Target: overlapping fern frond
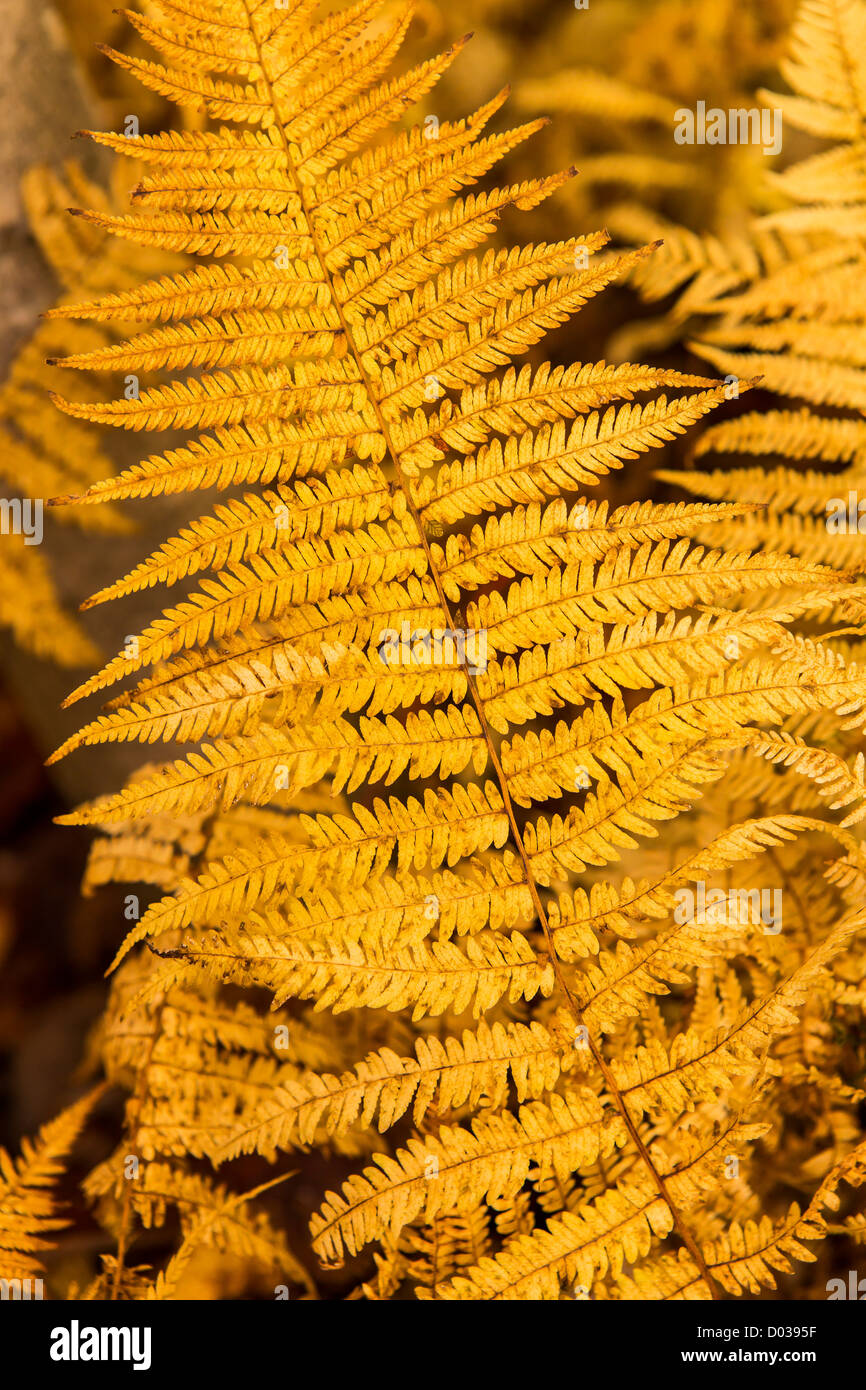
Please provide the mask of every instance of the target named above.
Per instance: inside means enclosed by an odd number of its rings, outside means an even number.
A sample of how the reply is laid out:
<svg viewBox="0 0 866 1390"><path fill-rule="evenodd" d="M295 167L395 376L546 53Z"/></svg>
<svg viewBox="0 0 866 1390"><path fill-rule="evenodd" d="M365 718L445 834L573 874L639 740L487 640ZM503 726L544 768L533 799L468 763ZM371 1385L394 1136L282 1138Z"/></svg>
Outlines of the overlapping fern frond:
<svg viewBox="0 0 866 1390"><path fill-rule="evenodd" d="M697 531L727 533L752 503L634 504L611 511L587 493L606 475L682 434L726 399L725 383L635 364L554 366L534 357L536 344L653 249L609 255L602 233L512 250L485 248L506 208L528 210L558 191L570 172L477 190L478 181L539 124L498 131L502 93L464 121L400 125L464 47L388 77L410 15L383 19L374 0L317 21L310 2L156 0L157 18L135 19L158 59L115 58L155 91L208 112L213 129L97 140L143 163L130 214L83 211L84 223L133 243L201 257L196 266L57 310L54 317L143 322L141 333L66 356L66 369L143 375L138 396L57 404L74 419L139 431L194 430L187 444L156 444L141 462L64 500L86 510L103 502L240 486L92 600L191 581L189 588L68 701L133 682L60 751L112 740L201 744L66 819L106 825L91 881L141 880L165 891L141 913L133 897L101 1053L110 1076L128 1085L127 1139L92 1182L120 1236L111 1287L122 1293L130 1221L162 1205L223 1209L224 1191L194 1189L188 1161L324 1146L371 1162L323 1200L311 1226L313 1252L328 1265L378 1243L378 1271L360 1292L387 1297L408 1280L424 1297L555 1297L576 1277L601 1297L710 1297L758 1279L761 1241L737 1234L761 1201L747 1174L782 1102L771 1046L794 1031L810 997L843 1007L863 921L855 890L865 865L858 833L827 814L825 790L850 807L863 775L766 743L765 727L859 728L866 717L866 672L820 637L821 623L862 620L863 589L843 567L777 550L696 543ZM778 883L790 856L816 840L835 858L818 916L803 910L779 936L757 915L677 918L681 890L710 879L745 891ZM804 1219L759 1234L786 1257L822 1231L817 1194ZM151 1176L136 1190L121 1182L120 1159L131 1148ZM831 1184L841 1181L853 1142L836 1121ZM741 776L732 813L726 779L749 756L757 788ZM792 803L766 794L779 766ZM838 1110L857 1104L856 1087L841 1085ZM742 1178L726 1186L728 1157L742 1161ZM272 994L277 1014L258 1013L259 990ZM224 984L254 989L247 1007ZM291 1283L303 1276L285 1250Z"/></svg>
<svg viewBox="0 0 866 1390"><path fill-rule="evenodd" d="M16 354L0 394L0 475L11 493L0 539L0 626L10 629L16 641L26 650L65 666L88 666L98 657L98 650L63 603L50 566L41 553L43 505L59 491L91 483L112 466L91 430L78 423L70 436L61 426L46 394L51 374L45 363L46 355L59 349L56 325L43 324ZM99 199L99 190L70 162L64 178L46 169L33 168L24 181L23 194L34 235L65 292L78 293L106 271L97 253L105 235L90 227L79 234L62 211L74 195ZM84 514L55 513L96 533L131 528L117 510L109 507L89 520ZM95 330L76 324L69 327L81 346L93 344ZM16 526L16 508L21 508L21 523ZM65 348L71 340L64 334Z"/></svg>
<svg viewBox="0 0 866 1390"><path fill-rule="evenodd" d="M42 1128L34 1141L23 1140L21 1156L16 1160L0 1148L0 1280L4 1281L3 1297L21 1297L28 1298L42 1298L42 1290L34 1288L34 1281L40 1285L45 1271L40 1256L54 1245L53 1233L70 1224L59 1212L60 1207L53 1189L64 1171L64 1160L74 1145L100 1093L99 1088L69 1107Z"/></svg>
<svg viewBox="0 0 866 1390"><path fill-rule="evenodd" d="M691 336L689 345L733 381L761 376L763 387L784 398L781 408L744 412L705 431L692 453L702 473L677 474L675 482L705 497L759 502L765 509L723 531L726 542L782 546L815 560L862 567L864 553L859 502L866 442L862 413L866 399L862 338L866 312L863 291L866 172L862 131L866 10L861 0L813 0L803 4L791 40L791 55L781 68L794 93L760 92L763 103L780 111L787 131L801 131L833 145L767 177L787 207L754 220L749 234L738 242L697 237L681 229L664 229L665 250L635 273L639 290L653 301L677 291L672 317ZM656 218L623 216L617 225L631 235L663 234ZM705 464L716 455L732 455L737 466L711 472Z"/></svg>
<svg viewBox="0 0 866 1390"><path fill-rule="evenodd" d="M721 0L711 6L693 4L691 0L648 0L639 6L554 8L544 24L535 28L520 66L530 74L516 85L515 97L524 111L555 116L543 138L554 159L573 146L577 126L581 177L566 194L575 210L600 209L606 226L610 211L622 197L639 198L641 209L720 235L738 225L743 204L761 188L766 158L753 143L677 144L672 137L682 110L693 110L699 101L724 110L750 107L755 87L775 70L797 7L796 0L768 0L756 6Z"/></svg>

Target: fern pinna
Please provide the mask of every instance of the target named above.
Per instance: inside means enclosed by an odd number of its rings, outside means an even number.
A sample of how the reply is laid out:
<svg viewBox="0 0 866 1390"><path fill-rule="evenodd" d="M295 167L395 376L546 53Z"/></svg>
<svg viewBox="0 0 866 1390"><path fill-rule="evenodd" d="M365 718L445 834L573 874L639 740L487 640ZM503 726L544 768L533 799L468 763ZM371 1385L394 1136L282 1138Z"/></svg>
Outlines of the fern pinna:
<svg viewBox="0 0 866 1390"><path fill-rule="evenodd" d="M132 337L64 358L63 367L145 377L137 397L59 408L96 425L201 431L65 502L79 506L217 487L245 489L200 517L90 602L192 580L191 590L70 696L70 702L136 678L57 753L115 740L201 744L181 759L143 768L124 789L64 819L101 827L88 882L141 881L162 889L123 941L98 1048L107 1076L129 1089L124 1139L87 1184L120 1248L90 1296L171 1296L193 1240L277 1262L281 1285L315 1294L317 1260L287 1247L278 1204L245 1220L201 1162L315 1149L353 1160L357 1169L311 1218L312 1253L327 1267L363 1252L351 1296L480 1299L708 1297L758 1290L823 1234L841 1182L861 1178L861 1155L848 1127L796 1206L763 1210L764 1181L785 1124L774 1043L795 1031L806 995L831 999L864 919L837 865L863 863L857 833L813 805L732 820L725 802L726 771L769 723L864 718L866 676L816 637L818 620L863 620L861 589L846 572L781 553L703 549L694 531L755 509L734 501L610 506L586 493L606 474L680 434L725 399L725 384L630 363L554 366L534 356L535 344L652 249L611 256L601 232L548 244L484 249L506 209L532 209L574 172L465 193L541 122L490 134L504 91L466 120L397 124L428 94L465 45L386 78L411 20L369 0L317 21L310 0L156 0L155 18L129 15L159 61L112 56L157 91L212 118L207 129L92 138L146 166L126 216L76 212L125 239L202 259L186 269L54 314L148 325ZM820 919L773 930L756 913L680 912L684 891L764 886L804 838L837 858ZM157 1224L177 1209L185 1244L154 1285L126 1260L136 1223ZM850 1113L858 1092L839 1079L833 1104Z"/></svg>

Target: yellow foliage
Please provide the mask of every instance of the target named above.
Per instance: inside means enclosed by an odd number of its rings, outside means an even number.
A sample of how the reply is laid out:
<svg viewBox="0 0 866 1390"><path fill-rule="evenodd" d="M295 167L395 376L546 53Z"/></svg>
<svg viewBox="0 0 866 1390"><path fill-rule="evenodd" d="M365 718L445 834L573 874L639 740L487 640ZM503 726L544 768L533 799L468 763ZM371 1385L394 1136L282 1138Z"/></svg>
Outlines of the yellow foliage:
<svg viewBox="0 0 866 1390"><path fill-rule="evenodd" d="M656 211L620 212L639 246L614 254L603 231L514 248L486 247L501 225L567 191L575 170L493 186L486 175L542 124L488 134L504 92L463 120L402 122L458 60L467 40L389 77L411 15L367 0L319 19L311 2L158 0L134 26L158 56L111 55L161 98L206 113L205 128L92 138L145 166L127 212L77 208L76 228L138 247L145 281L97 286L52 313L66 371L143 374L134 398L54 399L75 425L193 433L55 501L84 517L121 499L241 487L92 596L91 605L183 583L182 595L68 697L67 705L128 681L53 757L111 741L194 745L62 820L100 827L86 883L140 881L158 890L119 946L108 1007L90 1054L127 1092L123 1143L87 1184L119 1246L88 1296L177 1298L201 1245L284 1268L284 1282L316 1289L273 1214L201 1172L234 1157L320 1150L364 1165L321 1199L306 1252L330 1267L364 1253L353 1297L559 1299L576 1282L604 1298L707 1298L759 1291L828 1231L822 1211L860 1179L855 1113L863 1094L829 1039L862 1003L863 757L853 755L866 715L866 677L856 642L864 621L861 554L820 544L811 530L821 474L663 472L708 501L673 502L591 496L616 471L632 490L643 458L694 433L696 457L716 448L842 462L862 474L863 341L850 286L863 251L856 161L860 131L828 32L837 15L842 49L863 37L864 0L805 0L795 32L788 119L841 141L841 152L782 175L776 192L800 203L729 239L684 230L659 246ZM702 354L739 384L807 399L810 410L701 422L732 398L727 381L632 362L553 365L537 346L625 274L651 299L684 290L663 328L670 341L700 314ZM179 1246L153 1278L125 1261L134 1225L161 1222L169 1206L180 1216ZM596 76L580 99L654 122L668 106ZM760 1206L796 1169L807 1207ZM123 1153L139 1154L146 1178L135 1190L118 1177ZM796 517L786 530L765 507L768 484ZM819 263L830 287L798 299ZM201 259L164 273L165 252Z"/></svg>

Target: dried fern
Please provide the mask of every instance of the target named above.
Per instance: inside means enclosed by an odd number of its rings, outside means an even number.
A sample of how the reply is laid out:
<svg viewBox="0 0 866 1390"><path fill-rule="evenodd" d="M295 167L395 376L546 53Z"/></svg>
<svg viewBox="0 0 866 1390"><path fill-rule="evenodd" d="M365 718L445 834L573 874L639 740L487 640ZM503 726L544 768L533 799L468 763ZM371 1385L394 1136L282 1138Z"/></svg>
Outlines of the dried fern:
<svg viewBox="0 0 866 1390"><path fill-rule="evenodd" d="M4 1281L3 1297L21 1297L21 1285L24 1298L41 1298L42 1276L45 1272L40 1256L54 1245L54 1233L71 1224L58 1213L59 1205L52 1189L64 1170L63 1160L73 1147L99 1095L99 1089L75 1103L43 1127L34 1141L23 1140L21 1156L14 1161L5 1150L0 1149L0 1280ZM13 1291L7 1293L7 1280ZM34 1282L40 1291L32 1291Z"/></svg>
<svg viewBox="0 0 866 1390"><path fill-rule="evenodd" d="M158 18L133 18L159 60L115 59L160 95L205 109L216 129L96 139L144 164L130 214L81 211L85 224L142 246L202 257L200 265L55 310L54 318L149 323L138 335L65 356L67 369L155 375L134 400L56 401L70 418L135 430L200 432L63 501L76 507L237 484L250 490L198 518L92 601L194 579L196 583L67 702L135 680L60 751L114 740L202 744L67 819L109 829L94 854L91 883L138 878L165 890L126 936L98 1051L108 1075L129 1090L123 1143L89 1184L119 1242L106 1285L114 1295L172 1296L192 1254L186 1243L152 1286L124 1270L133 1223L169 1202L197 1232L197 1208L229 1239L225 1189L193 1184L190 1161L316 1147L369 1161L312 1218L312 1250L326 1265L378 1245L358 1294L388 1298L410 1283L422 1298L556 1298L576 1278L600 1297L704 1298L761 1287L826 1230L821 1213L858 1165L849 1116L861 1093L838 1080L807 1209L753 1226L785 1109L775 1046L796 1032L807 1007L842 1008L855 986L864 854L856 832L828 816L823 793L849 806L863 774L766 741L766 730L860 728L866 713L866 674L819 636L824 622L862 622L862 587L841 567L778 550L696 544L695 533L752 525L750 499L609 508L582 494L606 475L682 434L727 398L724 383L628 363L556 367L524 356L619 275L652 261L651 247L612 257L602 235L482 252L506 209L529 210L557 191L570 173L466 192L539 124L486 135L505 94L436 133L396 123L444 74L464 45L387 78L410 17L382 18L371 0L316 22L310 2L157 0ZM801 911L782 935L762 933L759 917L677 919L678 893L707 879L746 891L774 882L815 845L835 856L818 912ZM223 985L269 991L278 1012L267 1018ZM236 1198L231 1223L274 1248ZM130 1151L150 1176L136 1188L121 1173ZM282 1247L288 1281L304 1283L295 1258Z"/></svg>

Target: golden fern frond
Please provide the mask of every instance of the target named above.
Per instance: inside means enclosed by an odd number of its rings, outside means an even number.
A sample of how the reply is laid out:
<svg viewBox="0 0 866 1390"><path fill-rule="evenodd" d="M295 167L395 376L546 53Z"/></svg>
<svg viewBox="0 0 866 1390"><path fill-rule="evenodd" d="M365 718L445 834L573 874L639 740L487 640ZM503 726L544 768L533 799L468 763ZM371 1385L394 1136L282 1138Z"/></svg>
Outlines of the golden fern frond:
<svg viewBox="0 0 866 1390"><path fill-rule="evenodd" d="M73 616L62 607L53 577L45 560L20 534L4 534L0 557L0 626L9 629L15 641L23 648L44 659L52 660L64 667L76 668L91 663L98 650Z"/></svg>
<svg viewBox="0 0 866 1390"><path fill-rule="evenodd" d="M73 325L43 324L16 352L0 392L0 436L3 480L20 498L4 500L2 563L3 602L0 623L23 649L67 667L91 665L98 648L68 610L49 565L36 550L43 540L42 507L58 490L89 485L111 466L92 429L82 425L72 426L69 435L57 429L57 418L46 399L46 389L52 382L45 355L63 348L93 346L105 333ZM106 273L106 262L119 277L124 270L110 253L103 262L98 253L103 237L99 233L77 237L62 214L74 188L80 196L101 200L101 190L85 178L80 168L70 162L63 175L35 166L23 180L22 195L32 228L41 250L66 293L79 291ZM78 520L84 530L112 534L132 530L130 524L117 510L109 507L89 522Z"/></svg>
<svg viewBox="0 0 866 1390"><path fill-rule="evenodd" d="M168 542L121 581L87 600L85 608L161 583L172 584L206 569L223 570L229 561L240 561L256 551L276 549L291 541L317 536L324 539L343 531L352 531L370 522L383 521L400 509L399 499L393 497L383 475L375 487L376 475L367 470L345 470L333 479L326 478L261 496L250 494L215 509L213 516L199 519L190 528Z"/></svg>
<svg viewBox="0 0 866 1390"><path fill-rule="evenodd" d="M240 932L202 933L200 937L185 939L179 956L214 973L217 979L273 990L275 1007L290 997L316 999L316 1006L337 1011L358 1007L412 1010L413 1020L448 1010L458 1015L470 1006L477 1017L506 995L511 1002L553 992L554 980L550 963L542 960L521 934L479 933L468 938L464 948L448 942L415 945L382 953L354 943L305 942L302 937L261 929L255 918Z"/></svg>
<svg viewBox="0 0 866 1390"><path fill-rule="evenodd" d="M780 986L750 1009L717 1036L704 1037L686 1032L678 1035L669 1054L663 1046L642 1048L632 1060L613 1062L615 1074L629 1106L638 1110L668 1109L678 1114L697 1099L705 1099L717 1085L725 1085L733 1070L753 1071L772 1033L790 1028L797 1023L796 1006L803 1002L809 989L826 963L863 924L862 913L841 923Z"/></svg>
<svg viewBox="0 0 866 1390"><path fill-rule="evenodd" d="M313 1250L329 1265L379 1242L379 1271L361 1290L390 1297L415 1263L419 1297L558 1297L563 1279L613 1288L625 1265L663 1258L679 1239L706 1294L720 1293L707 1257L722 1155L752 1147L772 1126L738 1113L750 1083L774 1116L782 1105L770 1048L795 1030L808 998L833 1001L863 921L846 896L863 864L857 833L819 815L857 801L862 776L834 746L863 725L866 685L856 648L836 648L826 623L864 621L858 571L775 546L703 545L703 533L755 526L761 496L724 493L704 504L593 501L583 494L686 432L731 397L727 383L628 362L556 366L535 360L536 345L626 272L691 291L691 306L715 315L772 270L781 299L824 248L818 233L765 228L732 249L683 240L652 279L658 245L611 255L601 232L510 250L485 248L504 217L539 206L574 174L477 184L539 126L485 135L502 95L465 120L394 131L405 109L429 94L464 44L389 78L409 17L366 0L318 21L309 3L163 1L137 27L159 61L114 56L153 90L229 126L138 138L128 152L148 165L128 213L80 212L81 227L150 249L202 257L202 265L94 295L52 319L142 325L132 334L68 351L65 369L147 374L130 398L57 402L69 418L128 429L198 432L61 501L75 508L214 487L247 489L187 525L90 602L196 582L66 701L132 682L54 756L94 743L180 741L199 745L63 819L107 827L91 881L140 872L165 895L130 916L100 1049L107 1072L129 1089L124 1141L150 1164L169 1164L175 1205L221 1223L228 1190L188 1185L185 1162L314 1146L373 1162L327 1198L312 1223ZM668 922L685 888L711 878L746 884L756 858L799 883L791 840L837 855L822 910L776 943L753 920ZM739 389L754 386L753 357L770 383L820 369L807 399L859 401L862 348L855 329L810 335L805 353L742 316ZM92 1186L109 1199L121 1255L111 1275L120 1293L128 1226L156 1208L119 1201L104 1169ZM194 1223L150 1293L173 1297L205 1229ZM857 434L817 426L824 448L857 467ZM766 792L772 769L810 794L787 805ZM254 1249L254 1217L243 1214L240 1252ZM751 754L752 784L735 757Z"/></svg>
<svg viewBox="0 0 866 1390"><path fill-rule="evenodd" d="M714 837L706 847L689 856L654 880L624 878L618 887L602 882L593 883L589 892L581 888L562 895L550 908L555 943L560 956L566 960L598 954L598 932L607 931L628 939L636 936L642 923L667 917L674 909L676 890L691 880L700 882L714 874L728 871L736 863L750 860L767 849L795 838L797 831L818 831L824 828L822 822L800 816L776 815L735 824Z"/></svg>
<svg viewBox="0 0 866 1390"><path fill-rule="evenodd" d="M763 94L782 110L785 121L809 134L839 142L834 150L808 158L775 177L776 186L788 197L804 205L804 211L775 213L769 221L776 226L831 228L844 237L862 235L863 206L866 202L866 176L862 122L864 106L866 15L858 0L809 0L801 6L790 39L789 57L781 63L781 73L796 95Z"/></svg>
<svg viewBox="0 0 866 1390"><path fill-rule="evenodd" d="M750 747L775 764L793 767L817 784L831 809L838 809L856 801L861 801L866 793L864 778L865 759L862 753L858 755L852 767L837 754L827 749L811 747L801 737L784 732L754 731L749 736ZM843 828L858 823L866 813L859 805L841 823Z"/></svg>
<svg viewBox="0 0 866 1390"><path fill-rule="evenodd" d="M775 192L799 205L753 219L747 238L752 258L737 255L741 243L714 245L683 235L691 254L665 249L677 269L653 283L651 262L640 267L644 291L652 300L691 281L675 308L678 323L700 322L693 348L732 380L761 375L766 389L807 404L795 408L743 414L707 431L695 450L695 458L711 453L766 456L790 461L768 473L735 468L704 475L702 486L688 473L677 482L717 500L749 498L762 491L769 508L765 517L739 532L752 543L777 544L816 561L846 553L845 564L862 565L857 499L861 470L863 385L862 312L863 141L861 128L863 76L862 42L866 13L860 0L803 0L781 70L795 94L759 93L791 126L836 143L830 151L808 157L769 177ZM813 460L847 465L845 471L830 474L799 466ZM726 258L732 263L732 273L718 273L701 265ZM637 231L647 220L626 215ZM720 532L721 544L734 540L731 531Z"/></svg>
<svg viewBox="0 0 866 1390"><path fill-rule="evenodd" d="M487 1024L482 1020L474 1031L465 1030L461 1039L419 1038L415 1058L402 1058L388 1049L375 1053L341 1076L316 1073L274 1092L268 1103L257 1110L254 1128L240 1132L227 1147L228 1156L255 1151L267 1152L311 1141L320 1124L330 1133L339 1133L360 1120L368 1125L375 1115L380 1132L392 1127L411 1106L414 1125L419 1125L427 1111L434 1107L441 1112L467 1105L477 1108L482 1100L497 1109L506 1101L509 1078L513 1079L520 1101L537 1098L554 1088L560 1074L571 1066L574 1056L541 1024Z"/></svg>
<svg viewBox="0 0 866 1390"><path fill-rule="evenodd" d="M828 1230L827 1208L835 1209L839 1200L835 1189L844 1178L852 1179L850 1156L834 1167L804 1211L794 1203L785 1216L775 1222L768 1217L742 1224L734 1222L724 1235L703 1248L707 1264L723 1289L734 1297L746 1291L756 1294L776 1287L776 1272L790 1273L792 1260L813 1261L817 1256L803 1241L823 1240ZM632 1276L621 1275L618 1281L620 1297L675 1299L703 1298L701 1277L687 1253L680 1251L647 1263Z"/></svg>
<svg viewBox="0 0 866 1390"><path fill-rule="evenodd" d="M5 1149L0 1149L0 1267L3 1281L27 1281L44 1273L40 1252L51 1249L54 1243L53 1233L69 1224L59 1213L53 1188L64 1171L64 1159L73 1147L103 1088L99 1088L72 1105L42 1127L34 1141L24 1139L20 1157L14 1161Z"/></svg>
<svg viewBox="0 0 866 1390"><path fill-rule="evenodd" d="M70 426L70 432L58 431L56 414L47 407L45 393L53 378L45 363L49 354L94 348L117 332L113 328L91 329L48 323L41 326L16 356L0 397L4 421L4 474L15 485L27 482L27 490L49 498L60 489L90 484L112 466L95 433L84 426ZM63 288L59 309L71 296L107 283L124 284L135 279L135 269L100 232L71 225L64 211L71 198L80 197L106 207L123 196L122 182L116 181L110 197L85 176L79 165L69 161L61 175L41 166L30 169L23 183L23 198L41 250ZM90 520L67 513L63 519L97 531L130 532L132 524L111 507Z"/></svg>
<svg viewBox="0 0 866 1390"><path fill-rule="evenodd" d="M470 1300L524 1300L556 1298L563 1283L591 1287L596 1274L619 1276L624 1263L637 1264L648 1252L654 1239L670 1230L670 1209L645 1179L631 1176L578 1209L552 1218L546 1228L512 1238L496 1256L483 1258L476 1267L437 1288L436 1298ZM692 1141L689 1161L664 1174L666 1188L678 1205L696 1201L724 1144L730 1153L761 1134L761 1126L733 1126L701 1148L700 1142ZM657 1157L660 1170L670 1165Z"/></svg>
<svg viewBox="0 0 866 1390"><path fill-rule="evenodd" d="M189 1221L180 1245L164 1268L142 1292L145 1299L163 1301L181 1297L179 1288L194 1253L201 1245L224 1244L235 1254L244 1255L252 1254L270 1264L274 1263L274 1250L251 1239L249 1225L243 1218L243 1208L260 1194L286 1179L286 1174L243 1194L229 1194L223 1189L216 1189L208 1195L209 1200L199 1201L194 1219ZM303 1272L297 1264L289 1259L285 1251L279 1251L279 1258L288 1265L303 1278Z"/></svg>
<svg viewBox="0 0 866 1390"><path fill-rule="evenodd" d="M575 1090L564 1096L553 1096L549 1105L530 1101L514 1116L506 1111L476 1119L470 1131L442 1126L435 1137L411 1140L407 1149L348 1180L342 1197L331 1193L312 1224L314 1247L324 1260L339 1258L345 1246L351 1254L377 1235L382 1226L395 1233L423 1212L426 1221L441 1211L466 1209L488 1195L495 1198L515 1193L525 1180L530 1164L565 1172L608 1153L625 1139L621 1122L604 1125L599 1101L589 1090ZM428 1182L431 1171L438 1181Z"/></svg>
<svg viewBox="0 0 866 1390"><path fill-rule="evenodd" d="M179 1214L183 1236L200 1226L205 1243L218 1250L242 1257L253 1257L264 1263L284 1270L294 1283L308 1283L307 1277L291 1253L281 1233L274 1229L263 1210L253 1214L231 1202L227 1189L206 1176L185 1171L168 1163L154 1162L144 1165L132 1193L132 1203L144 1229L164 1226L169 1208L175 1208ZM91 1193L96 1185L90 1184Z"/></svg>

